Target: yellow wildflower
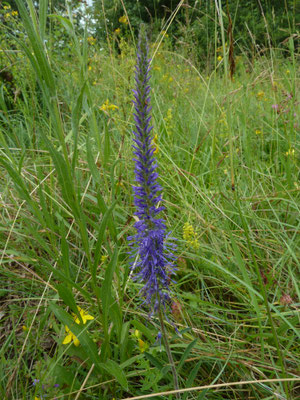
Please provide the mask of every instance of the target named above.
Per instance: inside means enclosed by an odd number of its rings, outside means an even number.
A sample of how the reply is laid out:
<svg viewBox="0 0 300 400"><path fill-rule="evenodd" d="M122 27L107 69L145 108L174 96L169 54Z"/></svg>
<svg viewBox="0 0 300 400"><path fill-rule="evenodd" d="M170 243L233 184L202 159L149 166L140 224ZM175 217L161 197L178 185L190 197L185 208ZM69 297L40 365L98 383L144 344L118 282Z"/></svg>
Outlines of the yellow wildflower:
<svg viewBox="0 0 300 400"><path fill-rule="evenodd" d="M295 149L291 148L285 153L286 156L290 156L293 157L295 154Z"/></svg>
<svg viewBox="0 0 300 400"><path fill-rule="evenodd" d="M14 16L18 16L18 11L12 11L11 15Z"/></svg>
<svg viewBox="0 0 300 400"><path fill-rule="evenodd" d="M22 329L24 332L28 331L28 326L27 328L24 324L22 327Z"/></svg>
<svg viewBox="0 0 300 400"><path fill-rule="evenodd" d="M170 135L172 134L174 129L173 120L172 110L170 107L167 111L167 114L164 120L166 124L166 130L169 136Z"/></svg>
<svg viewBox="0 0 300 400"><path fill-rule="evenodd" d="M94 318L94 317L90 315L85 311L78 306L77 307L83 322L83 324L87 324L85 323L89 320L93 320ZM80 324L80 319L76 316L78 315L73 314L74 320L77 324Z"/></svg>
<svg viewBox="0 0 300 400"><path fill-rule="evenodd" d="M126 16L127 15L124 15L119 18L119 22L124 24L128 24L128 20Z"/></svg>
<svg viewBox="0 0 300 400"><path fill-rule="evenodd" d="M149 344L145 342L141 339L142 337L142 333L138 330L136 329L133 334L133 336L137 339L139 347L139 349L141 353L145 352L149 347Z"/></svg>
<svg viewBox="0 0 300 400"><path fill-rule="evenodd" d="M256 135L258 135L262 134L262 131L258 129L256 129L255 132Z"/></svg>
<svg viewBox="0 0 300 400"><path fill-rule="evenodd" d="M89 64L88 69L90 72L92 69L92 68Z"/></svg>
<svg viewBox="0 0 300 400"><path fill-rule="evenodd" d="M259 91L256 96L257 96L258 99L263 99L265 95L266 94L262 91Z"/></svg>
<svg viewBox="0 0 300 400"><path fill-rule="evenodd" d="M65 328L67 335L63 341L62 344L68 344L73 341L75 346L78 347L80 343L80 342L76 336L72 333L68 327L69 326L65 326Z"/></svg>
<svg viewBox="0 0 300 400"><path fill-rule="evenodd" d="M169 36L165 30L162 30L161 32L163 36L164 34L164 38L165 36L166 38L169 37Z"/></svg>
<svg viewBox="0 0 300 400"><path fill-rule="evenodd" d="M188 244L191 247L195 250L197 250L199 249L200 245L198 241L198 235L195 231L192 225L188 223L185 223L183 227L183 238Z"/></svg>
<svg viewBox="0 0 300 400"><path fill-rule="evenodd" d="M88 43L91 45L95 45L96 41L96 37L95 39L93 36L91 36L87 38Z"/></svg>
<svg viewBox="0 0 300 400"><path fill-rule="evenodd" d="M7 13L4 15L5 19L9 19L11 16L11 14L9 13Z"/></svg>
<svg viewBox="0 0 300 400"><path fill-rule="evenodd" d="M172 76L171 78L170 76L168 80L169 82L170 84L173 80Z"/></svg>
<svg viewBox="0 0 300 400"><path fill-rule="evenodd" d="M149 348L149 344L143 341L142 339L138 339L139 347L141 353L145 352Z"/></svg>
<svg viewBox="0 0 300 400"><path fill-rule="evenodd" d="M222 61L223 58L220 54L217 58L218 61Z"/></svg>
<svg viewBox="0 0 300 400"><path fill-rule="evenodd" d="M118 28L117 29L116 28L114 32L116 35L120 34L121 30L122 29Z"/></svg>
<svg viewBox="0 0 300 400"><path fill-rule="evenodd" d="M68 326L65 326L65 328L67 335L64 339L62 343L64 344L68 344L72 342L73 340L75 347L79 346L80 342L76 336L71 332ZM88 320L92 320L95 318L94 317L90 315L85 311L78 306L78 310L82 319L84 325ZM80 324L80 320L76 314L72 313L75 323Z"/></svg>
<svg viewBox="0 0 300 400"><path fill-rule="evenodd" d="M9 5L4 5L3 9L4 8L6 10L10 9L12 7Z"/></svg>
<svg viewBox="0 0 300 400"><path fill-rule="evenodd" d="M137 339L141 339L142 335L142 333L138 330L137 329L134 331L134 335Z"/></svg>
<svg viewBox="0 0 300 400"><path fill-rule="evenodd" d="M103 263L107 260L108 256L109 255L102 255L101 258L101 262Z"/></svg>
<svg viewBox="0 0 300 400"><path fill-rule="evenodd" d="M110 104L109 100L107 99L102 105L100 108L100 110L104 111L104 112L106 111L119 109L117 108L119 107L113 104Z"/></svg>
<svg viewBox="0 0 300 400"><path fill-rule="evenodd" d="M290 74L290 70L288 68L286 71L287 76L288 75Z"/></svg>

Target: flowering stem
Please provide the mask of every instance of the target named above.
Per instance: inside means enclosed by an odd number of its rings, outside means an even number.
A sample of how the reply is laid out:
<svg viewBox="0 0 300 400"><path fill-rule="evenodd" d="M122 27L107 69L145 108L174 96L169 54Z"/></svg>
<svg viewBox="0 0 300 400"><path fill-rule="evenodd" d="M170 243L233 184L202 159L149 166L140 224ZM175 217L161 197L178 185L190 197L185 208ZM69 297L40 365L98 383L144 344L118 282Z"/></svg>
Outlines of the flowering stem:
<svg viewBox="0 0 300 400"><path fill-rule="evenodd" d="M159 322L160 320L161 331L165 347L167 353L173 376L174 386L174 390L179 390L178 377L174 361L172 355L169 345L166 331L163 319L163 316L160 308L159 308L158 312ZM176 392L176 398L180 400L180 394Z"/></svg>

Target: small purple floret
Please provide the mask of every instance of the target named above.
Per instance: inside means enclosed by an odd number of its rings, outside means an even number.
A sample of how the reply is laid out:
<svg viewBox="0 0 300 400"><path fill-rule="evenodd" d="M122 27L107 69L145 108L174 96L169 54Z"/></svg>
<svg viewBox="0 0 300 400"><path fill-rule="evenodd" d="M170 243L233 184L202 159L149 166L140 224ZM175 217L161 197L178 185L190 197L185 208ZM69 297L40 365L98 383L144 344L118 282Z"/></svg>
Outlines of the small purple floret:
<svg viewBox="0 0 300 400"><path fill-rule="evenodd" d="M164 208L161 204L162 200L161 193L162 189L158 182L157 163L154 156L154 150L151 119L150 95L150 87L148 83L150 78L150 60L148 56L148 47L146 34L141 32L139 40L135 78L136 86L133 92L135 100L133 102L135 109L134 118L135 122L134 139L134 146L135 178L136 184L133 188L134 194L134 203L136 207L135 215L140 219L134 225L138 233L129 238L132 248L131 256L132 258L131 267L134 272L134 279L144 284L141 292L153 315L161 305L163 310L170 301L170 286L171 276L174 272L174 256L171 251L175 248L174 244L165 242L167 238L165 222L159 215Z"/></svg>

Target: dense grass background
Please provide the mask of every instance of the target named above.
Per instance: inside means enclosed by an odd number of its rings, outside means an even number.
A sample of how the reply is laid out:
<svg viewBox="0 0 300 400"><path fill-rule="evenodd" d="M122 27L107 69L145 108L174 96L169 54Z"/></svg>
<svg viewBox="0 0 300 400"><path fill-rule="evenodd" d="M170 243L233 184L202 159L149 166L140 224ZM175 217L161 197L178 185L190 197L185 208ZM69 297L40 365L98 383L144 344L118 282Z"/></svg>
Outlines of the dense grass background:
<svg viewBox="0 0 300 400"><path fill-rule="evenodd" d="M129 25L120 23L120 32L107 33L107 43L100 42L87 31L82 33L73 23L71 6L64 16L48 14L47 3L41 0L37 10L32 1L17 0L18 14L2 6L1 46L0 135L1 210L0 229L1 253L0 324L0 384L1 398L30 399L45 397L51 399L122 399L173 390L172 378L163 345L156 341L160 323L155 317L150 320L139 296L140 285L130 279L127 237L133 231L134 211L131 185L134 181L132 155L132 89L134 85L135 39ZM259 56L239 49L233 81L228 76L228 38L220 16L213 38L214 55L197 64L197 47L174 44L174 38L165 29L151 36L153 122L160 177L166 209L164 216L173 237L177 238L178 272L172 288L174 301L166 325L182 388L210 385L210 389L186 391L181 399L296 399L299 394L299 221L299 109L297 63L292 30L283 49L266 48ZM84 325L74 323L71 312L78 314L77 305L95 318ZM63 344L66 324L79 339L80 346ZM189 238L184 232L187 223L193 227ZM175 398L156 394L153 398ZM242 383L255 380L255 384ZM176 334L174 326L182 333Z"/></svg>

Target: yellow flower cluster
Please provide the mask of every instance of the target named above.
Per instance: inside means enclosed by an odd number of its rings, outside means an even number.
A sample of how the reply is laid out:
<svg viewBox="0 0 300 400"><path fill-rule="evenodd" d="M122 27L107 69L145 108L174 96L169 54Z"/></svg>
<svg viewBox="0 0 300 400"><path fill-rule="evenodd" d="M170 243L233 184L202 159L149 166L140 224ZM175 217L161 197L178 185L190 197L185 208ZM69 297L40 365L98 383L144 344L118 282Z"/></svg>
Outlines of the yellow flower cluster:
<svg viewBox="0 0 300 400"><path fill-rule="evenodd" d="M12 17L14 17L18 16L18 11L14 10L15 11L7 12L4 15L5 20L7 20L11 18ZM12 10L10 5L6 5L2 8L7 11Z"/></svg>
<svg viewBox="0 0 300 400"><path fill-rule="evenodd" d="M101 262L104 263L105 263L108 257L108 255L102 255L101 258Z"/></svg>
<svg viewBox="0 0 300 400"><path fill-rule="evenodd" d="M291 148L284 154L287 156L294 157L295 153L295 149Z"/></svg>
<svg viewBox="0 0 300 400"><path fill-rule="evenodd" d="M88 43L91 45L95 45L96 43L96 38L95 38L92 36L91 36L87 38Z"/></svg>
<svg viewBox="0 0 300 400"><path fill-rule="evenodd" d="M162 78L164 81L168 81L170 84L173 80L173 78L167 74L164 74Z"/></svg>
<svg viewBox="0 0 300 400"><path fill-rule="evenodd" d="M104 111L104 112L106 111L119 109L117 108L119 107L113 104L110 104L108 98L102 105L100 108L100 110Z"/></svg>
<svg viewBox="0 0 300 400"><path fill-rule="evenodd" d="M174 130L173 119L172 109L170 107L167 111L167 114L165 118L164 119L166 126L166 130L169 136L170 135L172 134Z"/></svg>
<svg viewBox="0 0 300 400"><path fill-rule="evenodd" d="M127 25L128 24L128 20L126 16L127 15L124 15L119 18L119 22Z"/></svg>
<svg viewBox="0 0 300 400"><path fill-rule="evenodd" d="M161 71L161 66L155 65L154 65L152 69L155 71Z"/></svg>
<svg viewBox="0 0 300 400"><path fill-rule="evenodd" d="M258 135L262 134L262 131L260 129L256 129L255 132L256 135Z"/></svg>
<svg viewBox="0 0 300 400"><path fill-rule="evenodd" d="M192 225L187 222L187 223L184 224L183 229L183 238L187 243L187 244L195 250L198 250L200 246L198 239L198 235L195 231Z"/></svg>
<svg viewBox="0 0 300 400"><path fill-rule="evenodd" d="M149 344L141 339L142 338L142 334L139 330L135 330L133 336L137 339L139 347L139 349L141 353L145 352L149 348Z"/></svg>
<svg viewBox="0 0 300 400"><path fill-rule="evenodd" d="M266 99L265 94L263 91L258 91L256 95L257 99L260 100L267 101L267 97Z"/></svg>
<svg viewBox="0 0 300 400"><path fill-rule="evenodd" d="M264 92L263 91L259 91L257 94L257 98L262 99L264 96Z"/></svg>
<svg viewBox="0 0 300 400"><path fill-rule="evenodd" d="M73 341L75 346L79 346L80 342L76 336L71 332L68 326L65 326L65 328L67 335L63 341L63 344L68 344ZM90 315L85 311L78 306L78 310L82 319L84 325L88 320L92 320L95 318L94 317ZM76 314L73 314L73 318L75 322L75 323L80 324L80 320Z"/></svg>
<svg viewBox="0 0 300 400"><path fill-rule="evenodd" d="M227 130L228 126L227 119L227 117L224 107L222 107L221 110L221 117L218 122L221 124L224 124Z"/></svg>

